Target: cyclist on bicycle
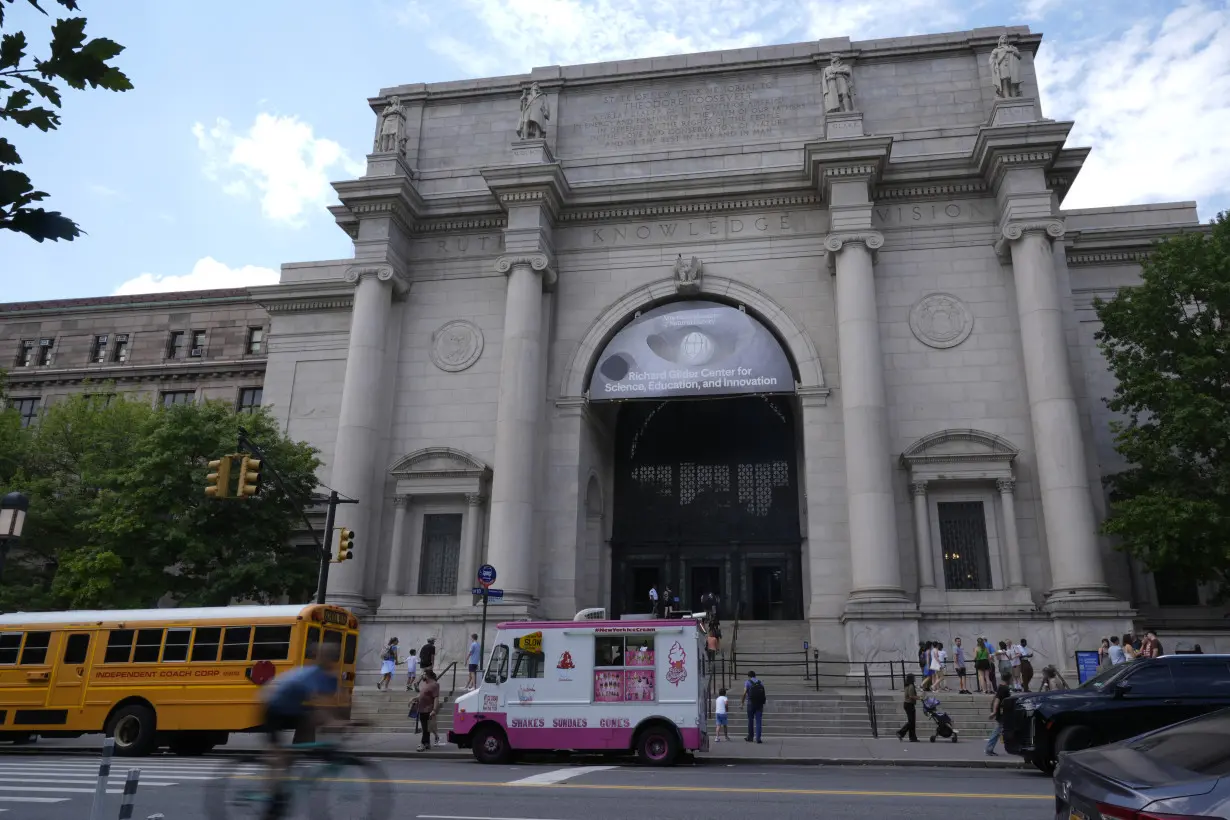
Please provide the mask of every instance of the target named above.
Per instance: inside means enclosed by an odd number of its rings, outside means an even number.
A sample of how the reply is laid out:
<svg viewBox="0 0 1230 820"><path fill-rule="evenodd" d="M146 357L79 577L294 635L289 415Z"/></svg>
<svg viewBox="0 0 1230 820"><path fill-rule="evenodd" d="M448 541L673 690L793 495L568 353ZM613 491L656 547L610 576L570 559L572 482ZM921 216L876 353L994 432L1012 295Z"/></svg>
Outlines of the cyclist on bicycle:
<svg viewBox="0 0 1230 820"><path fill-rule="evenodd" d="M264 729L268 736L273 758L273 772L278 783L265 820L280 820L289 801L281 785L290 764L291 757L289 749L280 743L280 733L290 730L306 733L328 722L332 709L319 704L317 699L334 695L338 687L337 672L338 654L336 646L324 645L319 647L315 661L276 677L264 693Z"/></svg>

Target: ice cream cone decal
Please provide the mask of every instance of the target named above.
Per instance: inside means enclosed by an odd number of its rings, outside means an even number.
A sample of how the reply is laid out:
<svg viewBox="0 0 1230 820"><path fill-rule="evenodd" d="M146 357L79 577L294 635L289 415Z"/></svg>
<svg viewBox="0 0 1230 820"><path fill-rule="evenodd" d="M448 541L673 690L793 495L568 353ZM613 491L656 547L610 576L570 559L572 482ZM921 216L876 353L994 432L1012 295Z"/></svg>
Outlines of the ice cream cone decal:
<svg viewBox="0 0 1230 820"><path fill-rule="evenodd" d="M668 681L677 687L687 677L687 673L685 665L686 661L686 652L683 646L677 640L672 646L668 654L669 668L666 675Z"/></svg>

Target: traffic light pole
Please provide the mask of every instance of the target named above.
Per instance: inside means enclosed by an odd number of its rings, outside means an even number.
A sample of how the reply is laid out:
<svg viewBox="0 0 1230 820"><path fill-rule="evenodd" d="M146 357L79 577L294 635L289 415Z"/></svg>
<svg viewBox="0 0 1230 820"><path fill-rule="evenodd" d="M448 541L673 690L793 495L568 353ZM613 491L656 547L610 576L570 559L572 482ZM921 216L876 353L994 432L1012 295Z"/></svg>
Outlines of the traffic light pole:
<svg viewBox="0 0 1230 820"><path fill-rule="evenodd" d="M316 597L316 604L325 604L331 560L331 544L333 527L335 519L336 507L340 500L337 491L331 491L328 498L325 526L325 547L321 550Z"/></svg>

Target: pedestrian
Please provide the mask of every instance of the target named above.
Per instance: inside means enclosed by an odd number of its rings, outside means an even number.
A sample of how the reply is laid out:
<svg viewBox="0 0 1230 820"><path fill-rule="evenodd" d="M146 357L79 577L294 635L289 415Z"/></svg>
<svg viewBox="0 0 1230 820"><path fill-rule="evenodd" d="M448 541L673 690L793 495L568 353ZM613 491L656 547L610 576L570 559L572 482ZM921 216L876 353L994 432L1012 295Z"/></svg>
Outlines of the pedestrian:
<svg viewBox="0 0 1230 820"><path fill-rule="evenodd" d="M389 686L398 661L397 655L398 637L392 637L382 652L381 657L381 678L377 685L378 690L383 688L387 691Z"/></svg>
<svg viewBox="0 0 1230 820"><path fill-rule="evenodd" d="M726 688L721 688L715 701L715 715L717 734L715 742L730 741L728 730L728 699Z"/></svg>
<svg viewBox="0 0 1230 820"><path fill-rule="evenodd" d="M1121 647L1125 657L1125 661L1129 662L1137 659L1138 655L1137 649L1133 644L1131 633L1125 633L1121 639Z"/></svg>
<svg viewBox="0 0 1230 820"><path fill-rule="evenodd" d="M994 643L984 637L983 639L988 651L990 667L989 672L990 688L987 694L993 694L996 690L998 685L997 668L997 652Z"/></svg>
<svg viewBox="0 0 1230 820"><path fill-rule="evenodd" d="M929 690L933 687L934 670L932 666L933 656L932 652L933 644L931 641L924 642L920 660L920 664L923 674L923 686L924 690Z"/></svg>
<svg viewBox="0 0 1230 820"><path fill-rule="evenodd" d="M1011 663L1012 681L1012 689L1015 691L1022 691L1021 668L1021 648L1019 644L1015 643L1010 643L1008 647L1008 655Z"/></svg>
<svg viewBox="0 0 1230 820"><path fill-rule="evenodd" d="M763 713L766 700L766 691L764 685L756 676L755 671L749 671L747 677L741 702L746 708L748 720L748 733L744 741L749 742L761 743Z"/></svg>
<svg viewBox="0 0 1230 820"><path fill-rule="evenodd" d="M1018 655L1020 664L1019 669L1022 690L1026 692L1030 691L1030 683L1034 675L1034 669L1032 665L1033 650L1028 646L1026 638L1022 637L1015 648Z"/></svg>
<svg viewBox="0 0 1230 820"><path fill-rule="evenodd" d="M1200 655L1204 654L1202 648L1200 644L1195 644L1193 647L1192 654Z"/></svg>
<svg viewBox="0 0 1230 820"><path fill-rule="evenodd" d="M979 693L984 694L989 694L993 691L990 677L991 667L991 652L984 638L979 637L976 641L975 658L974 662Z"/></svg>
<svg viewBox="0 0 1230 820"><path fill-rule="evenodd" d="M1110 650L1110 642L1108 638L1102 638L1098 651L1098 668L1099 672L1109 667L1110 663L1109 648Z"/></svg>
<svg viewBox="0 0 1230 820"><path fill-rule="evenodd" d="M472 633L469 647L467 660L468 666L468 677L466 687L468 691L477 688L477 675L480 663L481 646L479 642L477 633Z"/></svg>
<svg viewBox="0 0 1230 820"><path fill-rule="evenodd" d="M424 672L424 680L415 701L419 722L422 732L421 743L416 750L421 752L429 750L431 746L431 736L433 719L440 691L435 672L429 669Z"/></svg>
<svg viewBox="0 0 1230 820"><path fill-rule="evenodd" d="M904 681L904 695L903 706L906 716L906 722L897 732L898 739L903 741L908 733L909 742L919 742L916 732L916 704L918 700L918 693L915 684L915 677L912 673L906 675Z"/></svg>
<svg viewBox="0 0 1230 820"><path fill-rule="evenodd" d="M651 613L654 618L657 618L659 614L659 594L656 585L651 585L648 595L650 601Z"/></svg>
<svg viewBox="0 0 1230 820"><path fill-rule="evenodd" d="M429 637L426 642L419 650L419 662L424 675L428 672L433 672L436 652L435 637Z"/></svg>
<svg viewBox="0 0 1230 820"><path fill-rule="evenodd" d="M929 648L929 642L920 641L918 651L918 664L922 675L926 676L928 661L927 653Z"/></svg>
<svg viewBox="0 0 1230 820"><path fill-rule="evenodd" d="M662 597L663 607L663 617L670 619L674 606L674 594L670 586L665 585Z"/></svg>
<svg viewBox="0 0 1230 820"><path fill-rule="evenodd" d="M996 664L998 671L999 680L1001 686L1011 686L1014 682L1012 656L1006 641L1000 641L998 647L996 654Z"/></svg>
<svg viewBox="0 0 1230 820"><path fill-rule="evenodd" d="M1003 733L1003 722L1005 701L1012 696L1008 686L1001 683L992 702L991 713L990 717L994 722L991 733L985 748L986 756L997 756L995 748Z"/></svg>
<svg viewBox="0 0 1230 820"><path fill-rule="evenodd" d="M419 666L419 660L416 649L410 649L405 661L407 676L406 691L410 691L413 687L418 692L417 678Z"/></svg>
<svg viewBox="0 0 1230 820"><path fill-rule="evenodd" d="M967 688L966 674L967 676L965 651L962 645L962 641L960 637L954 637L954 668L958 679L959 691L960 694L970 694Z"/></svg>
<svg viewBox="0 0 1230 820"><path fill-rule="evenodd" d="M1126 653L1121 645L1119 637L1112 635L1109 639L1108 655L1111 665L1120 665L1127 662Z"/></svg>
<svg viewBox="0 0 1230 820"><path fill-rule="evenodd" d="M706 641L706 651L710 677L714 674L716 658L719 648L719 642L716 629L712 627L708 633Z"/></svg>
<svg viewBox="0 0 1230 820"><path fill-rule="evenodd" d="M933 649L936 659L935 674L935 681L934 685L936 689L947 691L949 688L946 682L946 672L947 654L943 647L942 642L937 642Z"/></svg>
<svg viewBox="0 0 1230 820"><path fill-rule="evenodd" d="M1069 688L1066 682L1059 673L1057 669L1054 665L1047 665L1042 671L1042 681L1040 685L1040 691L1058 691L1065 690Z"/></svg>
<svg viewBox="0 0 1230 820"><path fill-rule="evenodd" d="M1141 650L1141 657L1154 658L1162 657L1164 653L1162 646L1154 631L1147 631Z"/></svg>

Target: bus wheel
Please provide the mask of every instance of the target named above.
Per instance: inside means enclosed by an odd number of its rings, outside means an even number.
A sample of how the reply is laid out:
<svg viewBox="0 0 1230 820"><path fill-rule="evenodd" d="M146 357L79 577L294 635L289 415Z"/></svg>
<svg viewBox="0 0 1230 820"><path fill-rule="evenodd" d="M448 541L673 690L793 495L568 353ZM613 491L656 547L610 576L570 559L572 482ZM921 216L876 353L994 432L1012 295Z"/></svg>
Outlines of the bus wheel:
<svg viewBox="0 0 1230 820"><path fill-rule="evenodd" d="M156 716L152 708L139 704L131 704L117 709L111 716L106 728L106 734L115 738L115 754L122 756L145 756L154 750L156 743Z"/></svg>
<svg viewBox="0 0 1230 820"><path fill-rule="evenodd" d="M174 736L169 744L169 748L172 753L182 756L200 756L212 751L216 744L208 733L185 732Z"/></svg>
<svg viewBox="0 0 1230 820"><path fill-rule="evenodd" d="M654 725L645 729L638 738L637 747L637 755L641 762L651 765L660 766L668 766L674 763L679 753L679 743L673 730L661 725Z"/></svg>
<svg viewBox="0 0 1230 820"><path fill-rule="evenodd" d="M475 757L480 763L489 764L502 764L508 762L511 756L507 737L499 727L487 725L478 727L474 732L472 740L472 750Z"/></svg>

